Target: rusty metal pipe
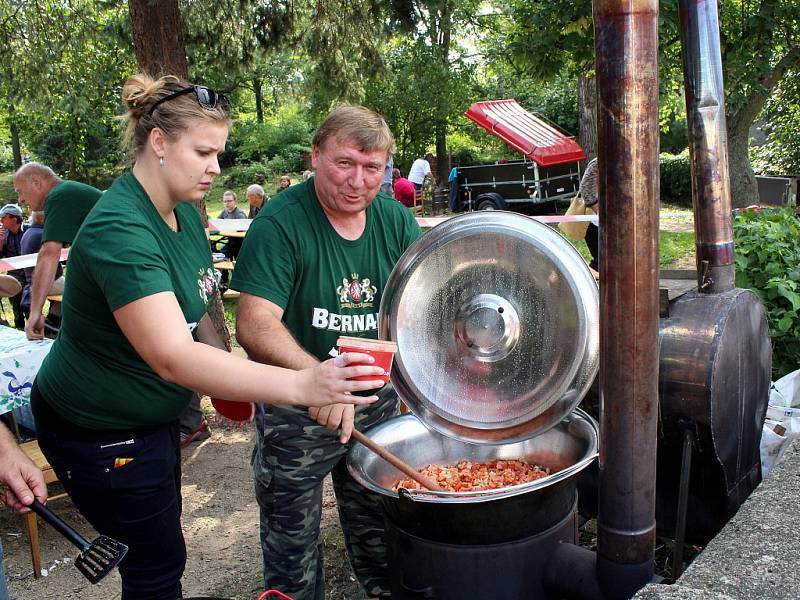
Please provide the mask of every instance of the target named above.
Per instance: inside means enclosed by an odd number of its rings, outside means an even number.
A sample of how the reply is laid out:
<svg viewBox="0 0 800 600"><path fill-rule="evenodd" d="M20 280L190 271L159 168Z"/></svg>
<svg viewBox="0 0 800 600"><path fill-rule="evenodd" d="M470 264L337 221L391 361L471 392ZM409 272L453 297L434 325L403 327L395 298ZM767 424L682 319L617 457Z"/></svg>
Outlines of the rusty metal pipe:
<svg viewBox="0 0 800 600"><path fill-rule="evenodd" d="M598 151L600 214L600 246L602 261L600 284L600 344L601 441L599 463L598 544L597 579L608 597L628 597L652 578L655 535L655 479L658 390L658 236L659 180L658 71L658 0L595 0L593 4L598 98ZM621 587L619 578L628 579Z"/></svg>
<svg viewBox="0 0 800 600"><path fill-rule="evenodd" d="M679 0L687 119L692 176L692 193L695 223L698 288L703 293L719 293L733 289L735 282L734 248L731 218L731 205L724 92L721 62L717 0Z"/></svg>

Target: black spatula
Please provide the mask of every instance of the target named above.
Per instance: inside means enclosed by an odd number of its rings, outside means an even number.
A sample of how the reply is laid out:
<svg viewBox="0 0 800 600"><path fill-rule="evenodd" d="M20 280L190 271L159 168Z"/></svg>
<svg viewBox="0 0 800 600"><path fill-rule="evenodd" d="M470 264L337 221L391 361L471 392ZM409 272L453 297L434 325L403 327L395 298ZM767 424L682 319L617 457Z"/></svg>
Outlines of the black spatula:
<svg viewBox="0 0 800 600"><path fill-rule="evenodd" d="M36 500L28 507L82 551L75 560L75 564L78 569L92 584L96 584L102 579L121 561L128 551L128 546L106 536L102 535L90 543L51 511Z"/></svg>

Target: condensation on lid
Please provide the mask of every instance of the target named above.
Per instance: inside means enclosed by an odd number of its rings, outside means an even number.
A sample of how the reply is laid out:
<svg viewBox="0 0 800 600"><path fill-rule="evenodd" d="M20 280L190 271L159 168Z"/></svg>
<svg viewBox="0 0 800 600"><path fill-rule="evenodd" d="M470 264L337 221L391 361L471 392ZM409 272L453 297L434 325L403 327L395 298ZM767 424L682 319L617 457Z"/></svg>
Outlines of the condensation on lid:
<svg viewBox="0 0 800 600"><path fill-rule="evenodd" d="M496 211L465 214L448 220L418 239L399 260L384 289L379 316L379 336L396 342L398 347L391 379L399 396L427 425L449 436L476 443L504 443L528 438L555 425L577 405L590 386L598 370L599 325L598 288L590 270L576 249L554 229L519 214Z"/></svg>

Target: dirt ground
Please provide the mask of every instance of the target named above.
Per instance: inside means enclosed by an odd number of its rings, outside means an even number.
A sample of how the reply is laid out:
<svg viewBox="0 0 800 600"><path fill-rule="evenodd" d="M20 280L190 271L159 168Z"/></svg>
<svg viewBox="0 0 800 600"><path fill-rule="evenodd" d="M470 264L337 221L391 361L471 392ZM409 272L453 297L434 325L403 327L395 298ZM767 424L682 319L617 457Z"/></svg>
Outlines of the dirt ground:
<svg viewBox="0 0 800 600"><path fill-rule="evenodd" d="M183 449L183 528L186 540L188 560L183 582L185 596L217 596L239 600L255 600L263 591L258 509L254 496L249 460L254 438L254 427L251 423L245 428L232 427L228 423L212 422L212 437ZM0 511L0 531L5 554L5 566L12 600L114 600L120 598L120 580L116 570L97 585L91 585L74 567L71 561L79 551L38 518L43 569L49 570L46 577L34 578L27 536L22 517L2 507ZM348 564L331 488L327 481L323 509L322 540L325 555L327 598L331 600L363 600L366 596L359 590ZM66 498L48 503L51 509L91 541L97 535ZM56 484L50 486L50 494L56 494L61 487Z"/></svg>

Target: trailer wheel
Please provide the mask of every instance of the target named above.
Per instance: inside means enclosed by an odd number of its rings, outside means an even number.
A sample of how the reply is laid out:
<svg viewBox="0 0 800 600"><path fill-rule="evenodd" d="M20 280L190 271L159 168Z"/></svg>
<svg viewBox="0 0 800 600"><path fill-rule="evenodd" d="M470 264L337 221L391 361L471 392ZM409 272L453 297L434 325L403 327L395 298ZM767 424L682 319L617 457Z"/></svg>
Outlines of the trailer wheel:
<svg viewBox="0 0 800 600"><path fill-rule="evenodd" d="M506 202L502 195L493 192L491 193L485 193L480 195L476 200L475 206L477 211L494 210L502 210L506 209Z"/></svg>

